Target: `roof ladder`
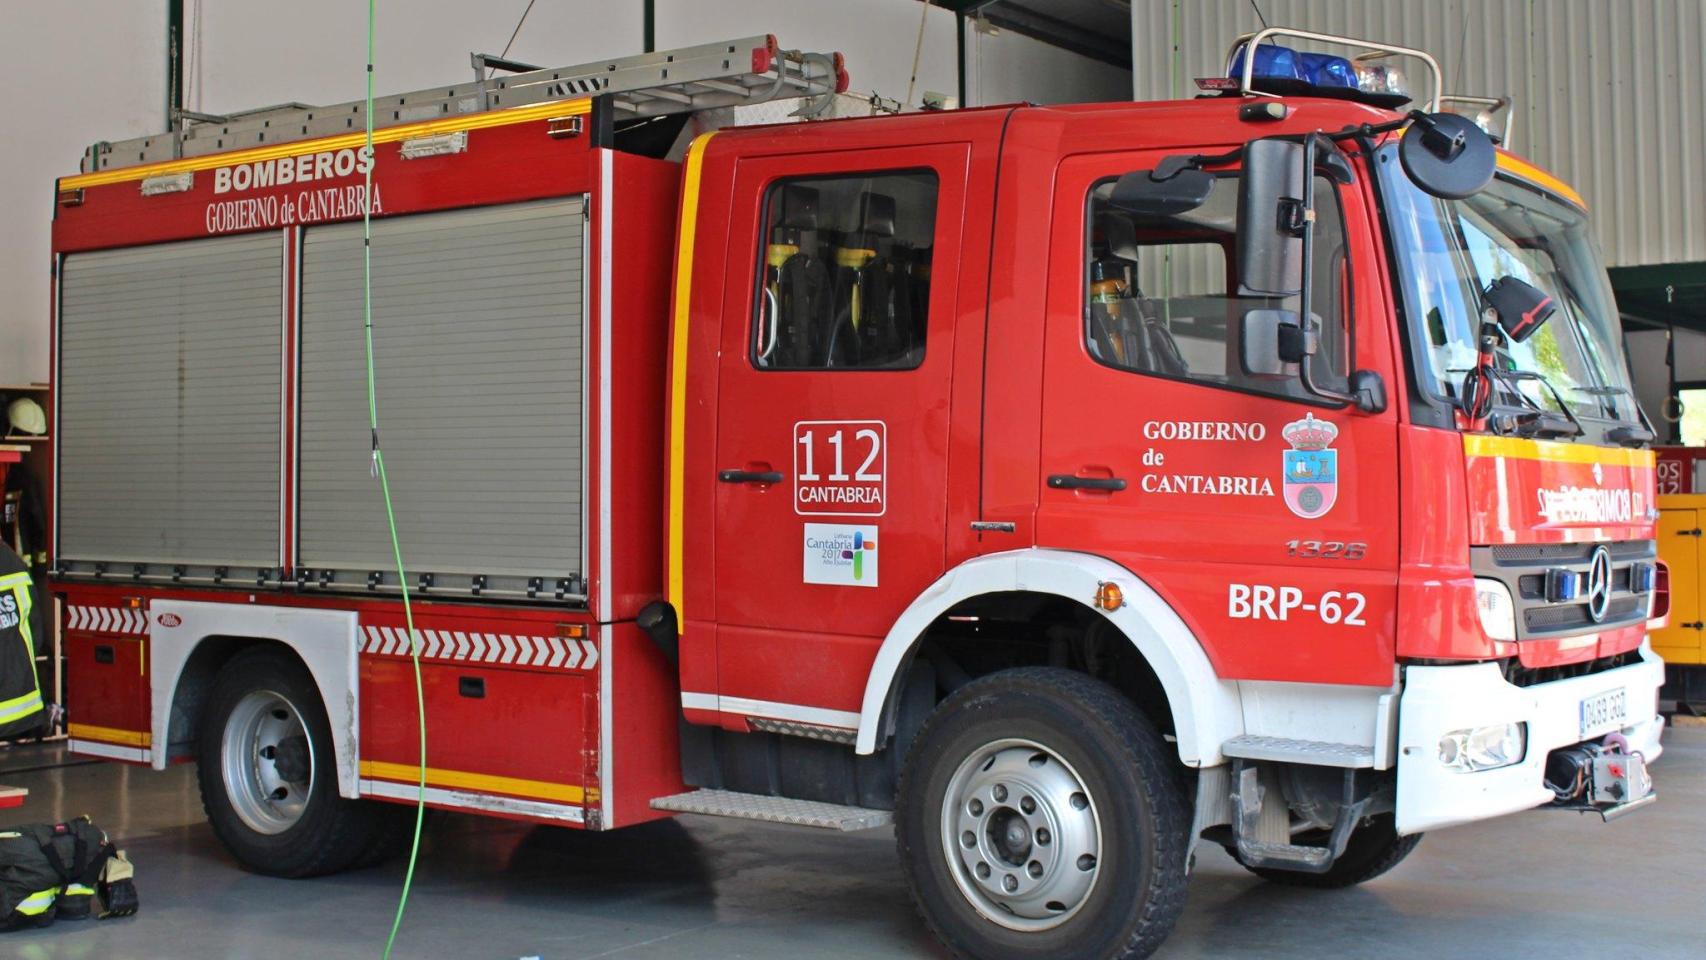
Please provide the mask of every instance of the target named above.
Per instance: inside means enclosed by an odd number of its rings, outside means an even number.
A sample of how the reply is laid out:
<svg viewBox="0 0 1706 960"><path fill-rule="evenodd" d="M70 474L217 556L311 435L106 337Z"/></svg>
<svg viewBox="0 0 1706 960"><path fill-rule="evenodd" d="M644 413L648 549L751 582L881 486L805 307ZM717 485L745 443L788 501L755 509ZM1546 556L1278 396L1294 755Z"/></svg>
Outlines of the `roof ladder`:
<svg viewBox="0 0 1706 960"><path fill-rule="evenodd" d="M374 98L374 129L471 113L588 97L609 96L616 120L656 116L806 97L798 115L813 116L848 83L841 55L782 49L773 34L557 68L542 68L490 55L472 54L475 82ZM319 107L295 103L221 116L179 111L168 133L122 141L96 143L85 153L81 169L85 173L253 147L352 133L366 128L366 99Z"/></svg>

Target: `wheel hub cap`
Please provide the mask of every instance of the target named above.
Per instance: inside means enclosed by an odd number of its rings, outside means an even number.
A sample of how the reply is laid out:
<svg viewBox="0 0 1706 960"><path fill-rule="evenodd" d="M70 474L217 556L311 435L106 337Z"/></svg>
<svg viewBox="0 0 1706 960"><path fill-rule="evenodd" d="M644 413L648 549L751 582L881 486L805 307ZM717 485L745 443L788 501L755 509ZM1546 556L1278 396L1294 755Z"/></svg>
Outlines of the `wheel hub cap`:
<svg viewBox="0 0 1706 960"><path fill-rule="evenodd" d="M302 817L313 789L314 769L313 747L296 706L283 696L272 691L256 690L242 697L225 724L221 745L222 777L227 795L237 815L249 828L264 834L279 834L291 828Z"/></svg>
<svg viewBox="0 0 1706 960"><path fill-rule="evenodd" d="M941 838L959 889L983 915L1007 927L1027 931L1046 930L1065 921L1082 907L1096 881L1100 850L1100 825L1093 801L1078 774L1053 751L1030 740L1000 740L971 753L954 773L944 797Z"/></svg>

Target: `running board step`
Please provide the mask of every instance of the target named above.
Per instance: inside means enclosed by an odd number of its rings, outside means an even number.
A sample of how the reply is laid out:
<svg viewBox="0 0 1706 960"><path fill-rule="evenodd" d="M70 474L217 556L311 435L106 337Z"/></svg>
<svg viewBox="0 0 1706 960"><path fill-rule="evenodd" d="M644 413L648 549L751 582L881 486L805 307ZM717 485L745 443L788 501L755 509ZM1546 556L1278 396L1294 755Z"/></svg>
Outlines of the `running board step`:
<svg viewBox="0 0 1706 960"><path fill-rule="evenodd" d="M655 809L679 813L690 813L796 825L844 831L857 831L883 826L892 822L893 816L890 811L713 789L703 789L655 799L649 804Z"/></svg>
<svg viewBox="0 0 1706 960"><path fill-rule="evenodd" d="M1222 753L1228 757L1346 768L1373 768L1374 754L1371 748L1356 744L1303 740L1264 736L1242 735L1226 741L1222 746Z"/></svg>

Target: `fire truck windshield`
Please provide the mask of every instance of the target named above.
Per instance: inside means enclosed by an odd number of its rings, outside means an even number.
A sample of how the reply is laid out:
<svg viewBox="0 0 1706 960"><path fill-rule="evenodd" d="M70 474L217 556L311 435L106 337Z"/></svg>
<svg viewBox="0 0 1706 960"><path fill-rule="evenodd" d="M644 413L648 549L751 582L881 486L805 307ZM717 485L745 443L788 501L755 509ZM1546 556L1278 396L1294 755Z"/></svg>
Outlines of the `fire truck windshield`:
<svg viewBox="0 0 1706 960"><path fill-rule="evenodd" d="M1480 192L1462 201L1443 201L1419 190L1402 171L1393 146L1381 150L1379 166L1411 324L1416 324L1423 386L1440 398L1455 400L1465 372L1475 365L1482 290L1499 277L1514 276L1551 295L1558 306L1547 324L1522 343L1502 342L1497 350L1503 369L1544 377L1507 380L1503 402L1532 404L1558 412L1562 402L1576 416L1635 422L1640 419L1630 387L1618 332L1618 314L1603 263L1584 212L1517 180L1499 176ZM1507 393L1521 389L1523 398Z"/></svg>

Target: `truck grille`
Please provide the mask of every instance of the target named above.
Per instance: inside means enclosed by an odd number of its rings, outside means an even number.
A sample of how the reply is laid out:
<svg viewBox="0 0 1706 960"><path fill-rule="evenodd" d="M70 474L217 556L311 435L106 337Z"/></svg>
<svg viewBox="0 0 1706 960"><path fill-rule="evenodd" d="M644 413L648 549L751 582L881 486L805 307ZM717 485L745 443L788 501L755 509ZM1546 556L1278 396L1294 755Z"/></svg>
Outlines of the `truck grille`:
<svg viewBox="0 0 1706 960"><path fill-rule="evenodd" d="M1546 573L1552 569L1566 569L1585 575L1599 543L1506 545L1471 548L1471 564L1476 576L1502 580L1511 591L1518 614L1518 640L1541 639L1628 626L1645 620L1650 593L1632 590L1631 565L1639 562L1652 563L1656 555L1655 543L1648 540L1604 542L1612 560L1611 593L1605 616L1597 623L1590 616L1586 597L1552 603L1546 596Z"/></svg>

